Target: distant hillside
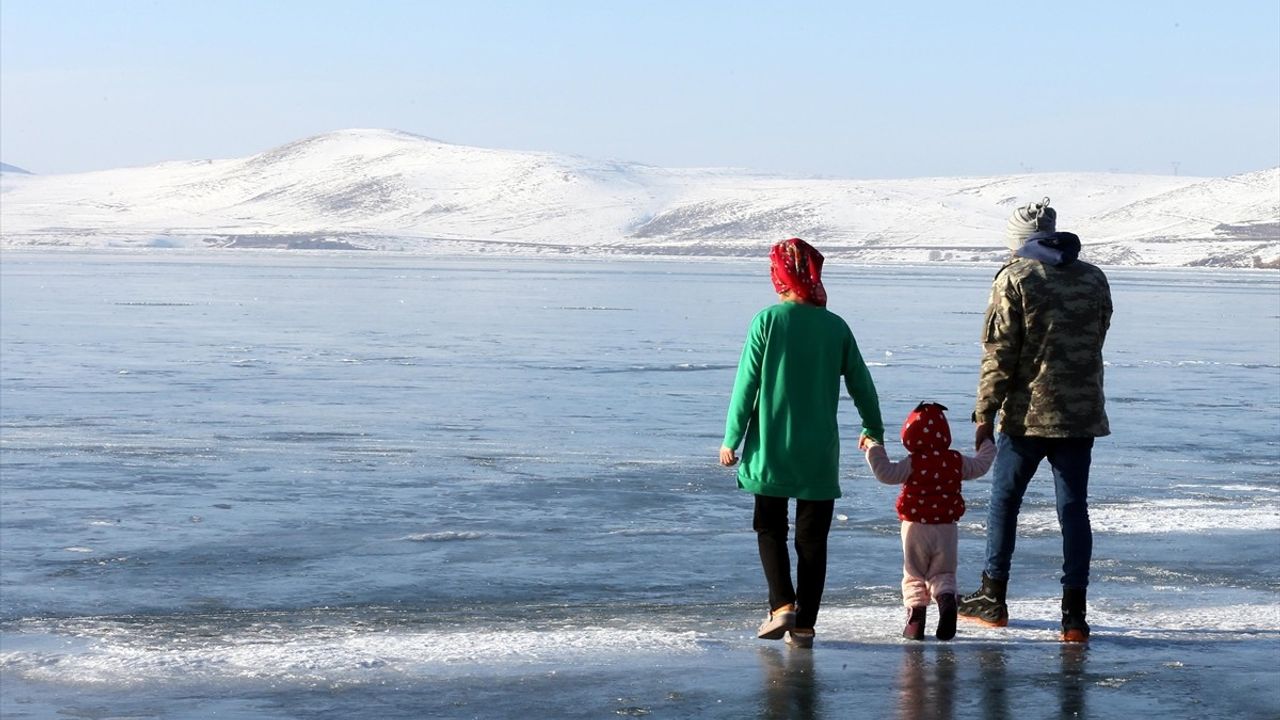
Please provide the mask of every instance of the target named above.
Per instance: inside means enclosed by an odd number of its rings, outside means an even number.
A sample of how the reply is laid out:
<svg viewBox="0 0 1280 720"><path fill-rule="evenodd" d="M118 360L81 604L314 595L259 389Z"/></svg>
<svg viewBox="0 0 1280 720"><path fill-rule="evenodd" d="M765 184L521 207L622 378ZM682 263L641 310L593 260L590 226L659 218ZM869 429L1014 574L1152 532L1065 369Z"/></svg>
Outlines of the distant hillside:
<svg viewBox="0 0 1280 720"><path fill-rule="evenodd" d="M1001 234L1008 214L1018 204L1049 195L1059 211L1059 227L1079 233L1086 244L1085 256L1106 264L1246 266L1280 262L1280 167L1228 178L1076 173L870 181L797 178L727 169L670 169L546 153L494 150L456 145L391 130L346 130L308 138L246 158L192 161L71 175L30 176L6 169L0 185L0 242L3 246L132 247L238 247L374 249L422 253L455 252L753 255L777 239L797 235L813 240L830 256L868 262L993 261L1005 255Z"/></svg>
<svg viewBox="0 0 1280 720"><path fill-rule="evenodd" d="M0 173L10 173L30 175L30 172L22 168L5 163L0 162Z"/></svg>

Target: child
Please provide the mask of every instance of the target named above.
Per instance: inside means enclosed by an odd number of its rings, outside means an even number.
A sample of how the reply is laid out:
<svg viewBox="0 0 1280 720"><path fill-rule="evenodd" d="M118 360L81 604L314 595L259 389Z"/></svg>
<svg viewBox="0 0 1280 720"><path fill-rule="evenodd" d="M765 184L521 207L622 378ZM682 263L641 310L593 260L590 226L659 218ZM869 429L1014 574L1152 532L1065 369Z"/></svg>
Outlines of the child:
<svg viewBox="0 0 1280 720"><path fill-rule="evenodd" d="M900 520L904 559L902 589L908 616L903 637L923 641L927 606L932 598L937 599L940 615L935 637L949 641L955 635L957 608L955 575L957 563L957 520L964 514L965 506L961 491L961 481L980 477L987 472L995 456L995 443L985 440L973 459L950 449L951 435L942 404L921 402L907 418L902 428L901 438L910 455L896 463L889 461L883 445L868 441L866 459L876 479L885 484L903 485L896 507Z"/></svg>

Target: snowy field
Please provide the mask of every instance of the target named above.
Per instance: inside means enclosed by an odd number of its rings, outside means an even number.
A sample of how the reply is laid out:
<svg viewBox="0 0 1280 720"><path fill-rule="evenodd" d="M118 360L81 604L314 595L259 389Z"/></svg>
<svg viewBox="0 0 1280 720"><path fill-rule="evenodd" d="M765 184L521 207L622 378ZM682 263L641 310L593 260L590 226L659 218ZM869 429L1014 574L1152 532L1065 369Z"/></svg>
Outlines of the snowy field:
<svg viewBox="0 0 1280 720"><path fill-rule="evenodd" d="M812 653L754 639L765 589L750 528L750 499L715 462L737 356L752 314L773 300L766 261L472 260L359 253L187 252L46 253L6 249L0 263L0 716L11 718L969 718L1149 717L1246 719L1280 717L1280 278L1271 272L1110 270L1117 313L1106 352L1112 436L1097 443L1091 494L1096 546L1087 648L1056 642L1059 543L1047 470L1031 486L1014 565L1009 629L962 627L954 643L900 641L900 553L893 489L875 483L857 454L855 408L844 402L844 497L837 502L827 594ZM890 429L921 399L945 403L962 442L977 375L979 323L993 268L830 266L826 275L832 309L848 319L872 368ZM969 483L961 536L961 586L971 590L980 571L987 480Z"/></svg>
<svg viewBox="0 0 1280 720"><path fill-rule="evenodd" d="M391 130L349 129L306 138L247 157L166 162L154 165L63 175L0 172L3 213L0 248L256 248L400 251L415 254L756 256L761 238L818 237L826 257L867 264L940 262L979 265L997 261L1007 253L1000 235L1012 209L1050 195L1058 212L1058 228L1078 233L1090 246L1090 257L1112 265L1249 267L1280 264L1280 167L1217 178L1092 172L1025 173L1020 175L866 180L792 177L728 168L678 169L549 153L467 147Z"/></svg>

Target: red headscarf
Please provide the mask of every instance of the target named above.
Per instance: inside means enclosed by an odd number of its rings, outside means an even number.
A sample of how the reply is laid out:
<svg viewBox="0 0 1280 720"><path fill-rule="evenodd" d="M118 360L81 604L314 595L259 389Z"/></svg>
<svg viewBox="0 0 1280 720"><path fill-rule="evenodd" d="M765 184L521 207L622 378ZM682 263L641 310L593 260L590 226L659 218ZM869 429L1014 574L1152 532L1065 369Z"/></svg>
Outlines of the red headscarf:
<svg viewBox="0 0 1280 720"><path fill-rule="evenodd" d="M791 238L774 244L770 253L771 265L771 278L776 291L780 294L789 290L796 294L801 300L820 307L825 307L827 303L827 296L820 277L823 260L822 254L802 239Z"/></svg>

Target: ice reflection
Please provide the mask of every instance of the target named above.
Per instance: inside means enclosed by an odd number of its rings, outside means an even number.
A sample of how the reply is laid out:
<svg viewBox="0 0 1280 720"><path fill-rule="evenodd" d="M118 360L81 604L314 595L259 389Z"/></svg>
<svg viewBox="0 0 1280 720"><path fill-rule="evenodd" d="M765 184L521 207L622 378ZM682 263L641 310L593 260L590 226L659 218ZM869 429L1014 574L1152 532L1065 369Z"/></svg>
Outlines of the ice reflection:
<svg viewBox="0 0 1280 720"><path fill-rule="evenodd" d="M1009 673L1009 660L1005 646L978 647L971 655L967 650L963 653L964 662L973 664L972 668L959 668L956 652L952 647L942 646L932 652L924 645L904 646L898 689L898 720L950 720L955 716L956 696L964 698L966 706L976 698L982 717L988 720L1012 720L1017 716L1011 708L1027 709L1027 678L1025 672ZM1047 707L1045 717L1072 719L1088 717L1086 698L1087 674L1086 669L1087 645L1063 644L1059 653L1059 667L1049 673L1049 682L1057 688L1058 714ZM963 670L961 680L957 682L957 670ZM1010 697L1021 693L1023 697Z"/></svg>
<svg viewBox="0 0 1280 720"><path fill-rule="evenodd" d="M899 681L898 717L902 720L949 720L953 717L956 665L955 653L950 646L939 647L931 661L923 645L905 645Z"/></svg>
<svg viewBox="0 0 1280 720"><path fill-rule="evenodd" d="M1011 720L1013 716L1010 711L1009 695L1012 690L1008 673L1008 660L1005 648L1001 646L984 647L977 651L977 663L979 670L979 693L984 714L988 720Z"/></svg>
<svg viewBox="0 0 1280 720"><path fill-rule="evenodd" d="M824 717L818 695L814 667L814 653L810 650L770 647L760 649L760 657L763 667L764 696L759 717L763 720L817 720Z"/></svg>
<svg viewBox="0 0 1280 720"><path fill-rule="evenodd" d="M1087 645L1079 644L1062 644L1060 651L1060 661L1061 671L1059 685L1060 707L1060 718L1088 718L1086 703L1086 671Z"/></svg>

